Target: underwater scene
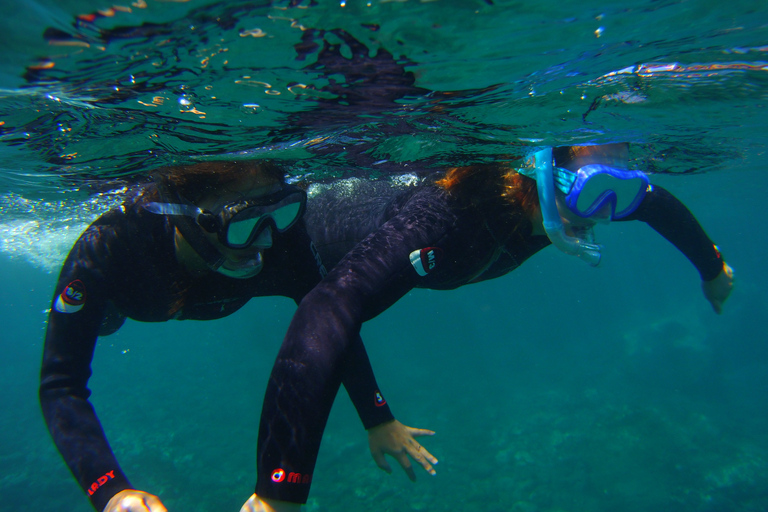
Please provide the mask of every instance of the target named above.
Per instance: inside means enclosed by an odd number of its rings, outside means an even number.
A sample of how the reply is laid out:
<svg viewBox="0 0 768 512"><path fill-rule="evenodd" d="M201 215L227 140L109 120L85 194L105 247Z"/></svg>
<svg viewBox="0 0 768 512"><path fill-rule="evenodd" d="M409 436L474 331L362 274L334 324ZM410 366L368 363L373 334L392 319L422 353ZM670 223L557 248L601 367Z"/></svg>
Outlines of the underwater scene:
<svg viewBox="0 0 768 512"><path fill-rule="evenodd" d="M406 181L438 169L503 162L518 165L540 148L629 142L629 164L685 203L734 270L734 288L718 315L705 297L697 269L670 243L641 222L606 223L594 229L604 255L596 269L549 246L506 275L453 290L414 289L361 329L382 392L398 421L437 432L419 441L440 460L434 477L419 469L413 484L391 457L392 475L380 470L370 456L366 433L345 391L340 391L324 434L306 512L358 511L575 512L756 512L768 510L768 266L763 204L768 188L768 4L762 1L661 0L595 1L444 0L136 1L114 4L77 0L4 3L0 49L0 344L4 355L0 360L0 511L87 512L93 508L50 439L38 400L43 344L57 276L70 248L85 228L161 167L213 160L274 160L286 168L292 182L323 183L339 179ZM116 333L98 338L88 389L111 447L133 486L159 496L169 511L236 512L254 491L259 418L270 371L296 306L286 297L256 297L233 315L213 321L138 322L129 319Z"/></svg>

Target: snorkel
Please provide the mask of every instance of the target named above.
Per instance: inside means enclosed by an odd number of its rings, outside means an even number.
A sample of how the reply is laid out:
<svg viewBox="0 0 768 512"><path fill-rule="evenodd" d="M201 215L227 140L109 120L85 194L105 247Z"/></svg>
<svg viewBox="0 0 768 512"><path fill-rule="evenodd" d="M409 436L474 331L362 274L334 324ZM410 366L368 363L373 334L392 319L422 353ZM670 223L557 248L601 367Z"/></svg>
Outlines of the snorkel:
<svg viewBox="0 0 768 512"><path fill-rule="evenodd" d="M597 266L601 260L600 246L575 237L571 237L567 235L561 218L557 208L553 170L552 148L546 148L535 153L532 157L537 185L538 196L543 219L543 227L549 239L558 249L567 254L577 256L592 266Z"/></svg>

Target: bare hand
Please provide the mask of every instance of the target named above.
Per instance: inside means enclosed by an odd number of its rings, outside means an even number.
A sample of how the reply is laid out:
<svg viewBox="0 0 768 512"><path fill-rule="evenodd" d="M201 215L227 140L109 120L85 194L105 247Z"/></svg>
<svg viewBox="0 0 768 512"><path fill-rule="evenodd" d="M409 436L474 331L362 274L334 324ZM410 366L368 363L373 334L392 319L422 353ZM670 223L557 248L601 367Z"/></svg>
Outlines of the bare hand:
<svg viewBox="0 0 768 512"><path fill-rule="evenodd" d="M403 468L411 481L415 481L416 477L409 456L422 466L429 474L436 475L433 465L438 463L437 459L416 441L415 437L434 435L434 431L408 427L396 420L379 425L368 430L370 451L378 467L388 473L392 471L385 457L386 454L394 457Z"/></svg>
<svg viewBox="0 0 768 512"><path fill-rule="evenodd" d="M706 298L711 304L714 310L717 314L721 313L723 304L731 293L733 286L733 269L728 265L724 263L723 269L717 277L710 281L706 281L702 282L702 289Z"/></svg>
<svg viewBox="0 0 768 512"><path fill-rule="evenodd" d="M239 512L296 512L300 511L301 505L297 503L293 503L262 498L254 493L245 503Z"/></svg>
<svg viewBox="0 0 768 512"><path fill-rule="evenodd" d="M103 512L168 512L158 497L141 491L130 489L126 489L113 496L103 510Z"/></svg>

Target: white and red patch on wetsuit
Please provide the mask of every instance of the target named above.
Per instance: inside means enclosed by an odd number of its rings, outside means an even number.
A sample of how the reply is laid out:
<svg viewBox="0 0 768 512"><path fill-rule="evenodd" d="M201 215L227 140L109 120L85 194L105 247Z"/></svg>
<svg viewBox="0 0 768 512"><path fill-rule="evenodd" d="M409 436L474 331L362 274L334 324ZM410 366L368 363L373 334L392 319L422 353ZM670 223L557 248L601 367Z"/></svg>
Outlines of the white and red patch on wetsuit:
<svg viewBox="0 0 768 512"><path fill-rule="evenodd" d="M437 247L427 247L410 252L410 261L417 273L421 276L425 276L433 270L442 257L443 251Z"/></svg>

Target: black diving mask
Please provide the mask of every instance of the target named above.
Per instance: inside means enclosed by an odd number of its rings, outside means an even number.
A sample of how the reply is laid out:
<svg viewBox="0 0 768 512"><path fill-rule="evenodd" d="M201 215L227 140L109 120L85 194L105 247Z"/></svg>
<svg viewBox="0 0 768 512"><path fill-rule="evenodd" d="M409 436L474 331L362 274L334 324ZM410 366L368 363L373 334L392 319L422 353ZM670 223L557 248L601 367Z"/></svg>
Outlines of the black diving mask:
<svg viewBox="0 0 768 512"><path fill-rule="evenodd" d="M298 188L290 186L269 195L256 198L247 198L226 204L216 213L198 207L190 203L164 203L150 202L143 207L153 213L169 215L181 215L193 218L196 224L208 233L215 233L221 244L232 249L244 249L250 247L263 231L269 226L279 233L285 232L298 222L305 210L307 197L305 192Z"/></svg>

